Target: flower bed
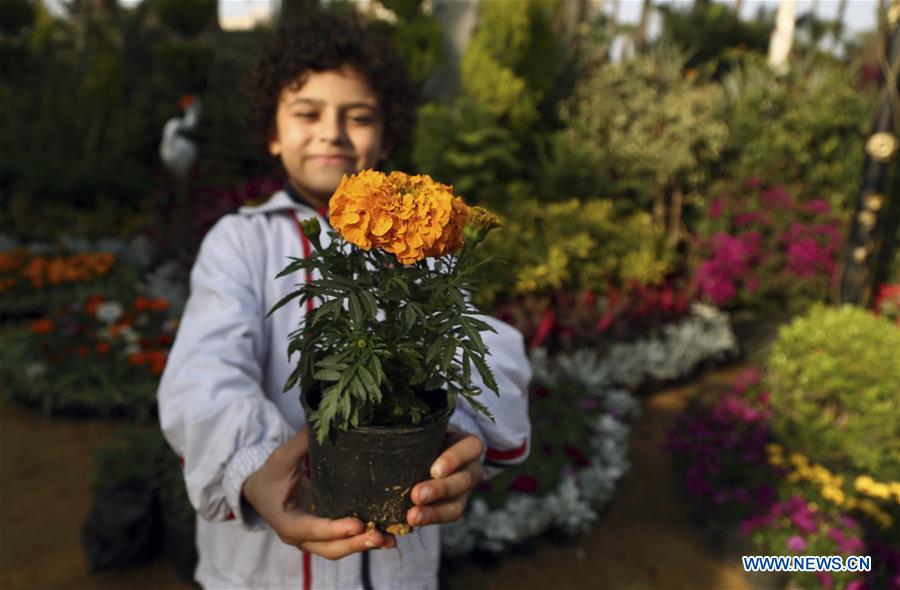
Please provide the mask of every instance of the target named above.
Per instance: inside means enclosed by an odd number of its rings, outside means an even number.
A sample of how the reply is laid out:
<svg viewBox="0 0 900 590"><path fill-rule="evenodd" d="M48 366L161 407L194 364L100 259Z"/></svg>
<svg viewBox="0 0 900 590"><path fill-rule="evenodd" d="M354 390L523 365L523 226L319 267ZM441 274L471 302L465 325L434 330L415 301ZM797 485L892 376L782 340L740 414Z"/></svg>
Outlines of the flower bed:
<svg viewBox="0 0 900 590"><path fill-rule="evenodd" d="M167 299L139 296L125 303L94 294L81 303L66 305L27 325L13 328L0 334L0 344L4 351L0 371L8 397L25 404L40 408L45 415L64 414L83 416L131 416L145 422L155 415L155 389L178 323L171 314L171 304Z"/></svg>
<svg viewBox="0 0 900 590"><path fill-rule="evenodd" d="M680 480L695 509L708 523L735 529L750 542L756 555L868 555L872 557L872 571L867 573L840 572L792 573L790 578L800 588L841 588L855 590L900 588L900 539L895 525L900 517L900 481L879 481L870 474L848 471L836 472L812 461L803 453L786 449L775 441L770 424L771 417L770 394L761 382L761 373L754 368L740 377L729 392L714 400L708 400L687 411L669 434L666 446L673 455Z"/></svg>
<svg viewBox="0 0 900 590"><path fill-rule="evenodd" d="M598 520L600 510L612 499L618 480L630 469L627 457L630 420L639 412L639 403L631 391L648 379L669 380L689 375L701 362L734 354L736 345L725 316L706 306L694 305L690 317L676 324L665 326L655 335L635 342L612 345L605 356L587 350L551 357L541 348L532 351L534 378L531 398L533 435L531 456L525 464L510 469L484 484L472 500L467 513L460 521L442 528L444 552L450 556L459 556L476 549L498 552L553 529L572 535L586 531Z"/></svg>
<svg viewBox="0 0 900 590"><path fill-rule="evenodd" d="M86 297L93 292L127 292L150 261L150 247L146 240L138 238L128 243L117 240L107 240L95 243L67 238L61 239L59 244L36 243L24 245L4 236L0 236L0 309L4 315L14 317L32 317Z"/></svg>

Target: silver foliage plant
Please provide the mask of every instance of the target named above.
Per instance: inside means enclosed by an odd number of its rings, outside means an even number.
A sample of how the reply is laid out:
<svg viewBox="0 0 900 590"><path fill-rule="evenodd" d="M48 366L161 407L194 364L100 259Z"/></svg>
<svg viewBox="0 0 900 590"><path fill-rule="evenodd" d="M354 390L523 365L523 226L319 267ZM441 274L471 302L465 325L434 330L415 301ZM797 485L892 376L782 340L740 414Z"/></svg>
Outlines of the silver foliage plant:
<svg viewBox="0 0 900 590"><path fill-rule="evenodd" d="M663 327L657 334L637 342L615 344L603 358L596 351L586 350L550 358L544 349L533 350L531 358L535 379L553 389L568 381L585 390L600 401L606 413L596 418L591 427L590 465L575 474L566 474L552 493L542 496L512 492L503 508L492 510L482 498L474 498L467 513L457 522L442 527L442 550L449 556L465 555L475 549L496 552L556 528L573 535L585 532L595 524L603 507L612 499L618 482L631 466L627 457L630 420L640 414L640 403L628 390L649 379L668 380L689 375L702 361L723 359L737 353L737 343L726 315L709 306L695 303L689 317L681 322Z"/></svg>

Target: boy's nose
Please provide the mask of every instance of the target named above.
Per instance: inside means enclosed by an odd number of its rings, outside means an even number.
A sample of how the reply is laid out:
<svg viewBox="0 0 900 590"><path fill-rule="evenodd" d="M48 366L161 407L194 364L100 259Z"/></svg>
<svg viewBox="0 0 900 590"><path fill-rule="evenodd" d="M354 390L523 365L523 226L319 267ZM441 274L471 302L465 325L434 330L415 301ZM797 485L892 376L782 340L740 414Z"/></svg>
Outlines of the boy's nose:
<svg viewBox="0 0 900 590"><path fill-rule="evenodd" d="M329 143L339 143L342 141L344 134L343 124L339 116L327 116L321 118L319 129L319 137L321 141Z"/></svg>

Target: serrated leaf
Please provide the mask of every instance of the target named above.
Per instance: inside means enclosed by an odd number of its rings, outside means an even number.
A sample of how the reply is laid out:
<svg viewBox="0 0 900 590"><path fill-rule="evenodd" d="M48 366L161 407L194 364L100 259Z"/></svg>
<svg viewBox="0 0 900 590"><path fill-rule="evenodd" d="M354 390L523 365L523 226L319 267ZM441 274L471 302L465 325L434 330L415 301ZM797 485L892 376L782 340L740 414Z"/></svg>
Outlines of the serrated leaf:
<svg viewBox="0 0 900 590"><path fill-rule="evenodd" d="M351 293L348 297L350 315L353 322L358 326L363 325L363 316L361 307L358 299L355 294Z"/></svg>
<svg viewBox="0 0 900 590"><path fill-rule="evenodd" d="M471 358L486 386L499 396L499 390L492 372L483 357L476 354L472 354Z"/></svg>
<svg viewBox="0 0 900 590"><path fill-rule="evenodd" d="M314 377L318 380L323 381L339 381L341 377L342 373L336 370L330 369L324 369L314 373Z"/></svg>
<svg viewBox="0 0 900 590"><path fill-rule="evenodd" d="M362 290L360 293L360 297L363 304L366 309L366 312L370 318L375 319L378 313L378 308L375 296L369 290Z"/></svg>
<svg viewBox="0 0 900 590"><path fill-rule="evenodd" d="M270 317L273 313L288 303L292 300L300 296L304 291L304 287L288 294L278 301L270 310L265 317Z"/></svg>

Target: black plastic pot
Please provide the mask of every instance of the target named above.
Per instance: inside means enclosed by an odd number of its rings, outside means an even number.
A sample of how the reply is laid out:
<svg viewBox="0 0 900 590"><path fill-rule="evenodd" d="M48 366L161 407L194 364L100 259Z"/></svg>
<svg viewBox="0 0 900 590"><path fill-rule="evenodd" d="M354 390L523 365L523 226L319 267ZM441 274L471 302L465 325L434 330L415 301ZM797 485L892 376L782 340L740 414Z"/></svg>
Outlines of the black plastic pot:
<svg viewBox="0 0 900 590"><path fill-rule="evenodd" d="M309 454L313 509L318 516L335 519L347 517L356 517L366 524L373 523L380 531L405 534L407 510L412 507L411 490L418 483L429 479L430 466L440 453L452 409L445 406L428 415L418 424L406 426L369 426L352 428L346 431L332 430L328 438L320 445L311 429L309 437ZM301 401L308 416L317 408L321 393L317 387L301 394Z"/></svg>

